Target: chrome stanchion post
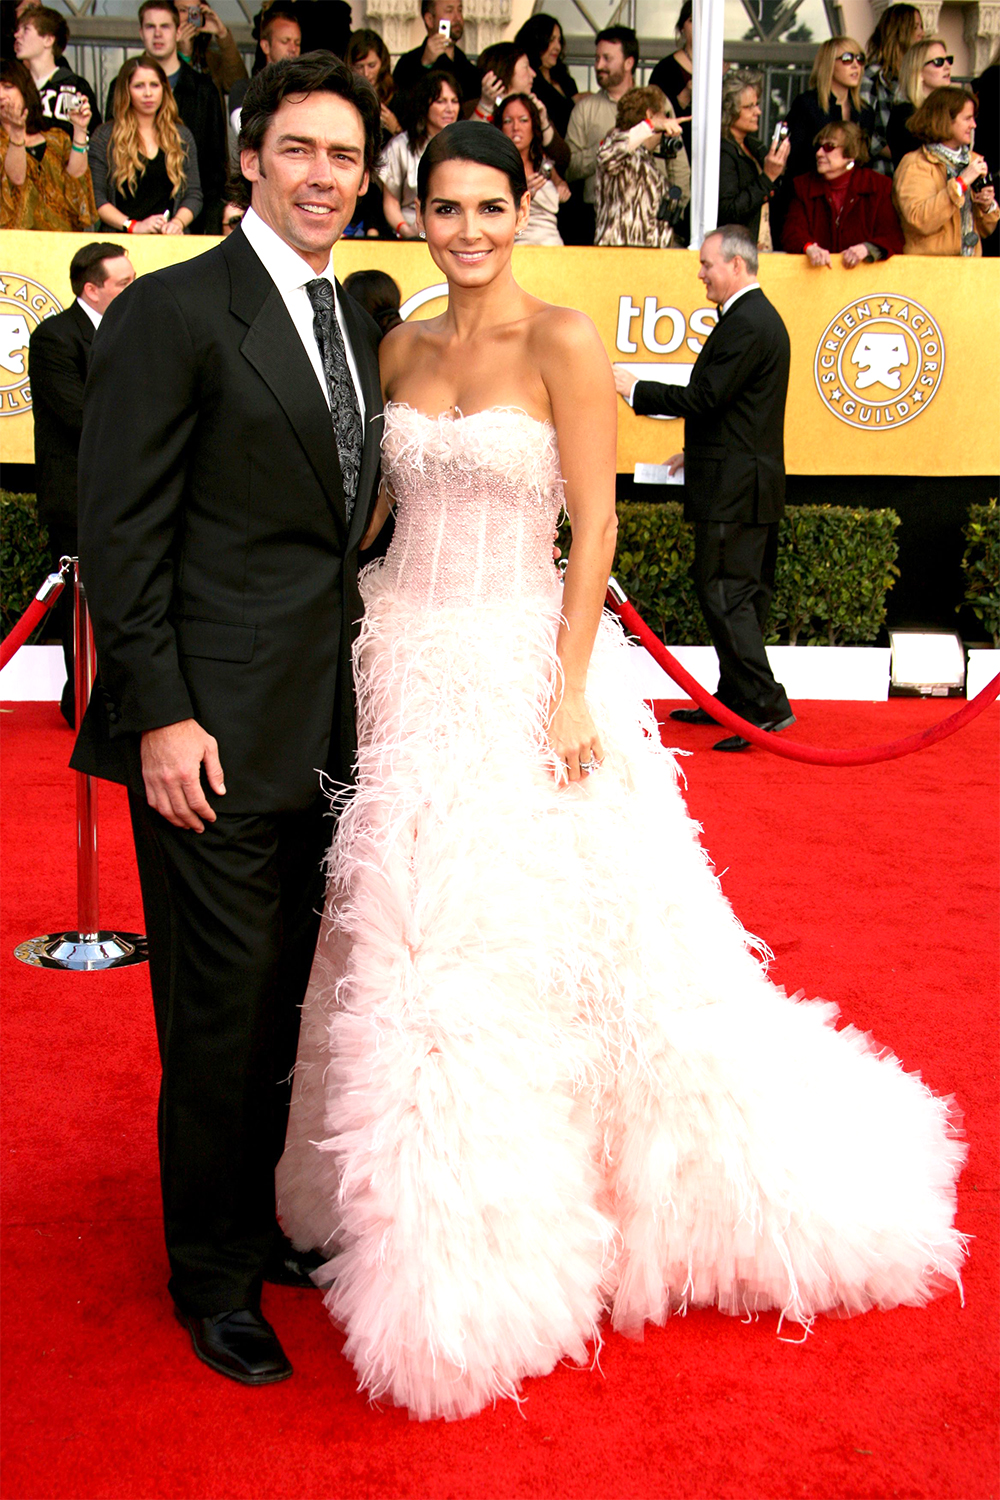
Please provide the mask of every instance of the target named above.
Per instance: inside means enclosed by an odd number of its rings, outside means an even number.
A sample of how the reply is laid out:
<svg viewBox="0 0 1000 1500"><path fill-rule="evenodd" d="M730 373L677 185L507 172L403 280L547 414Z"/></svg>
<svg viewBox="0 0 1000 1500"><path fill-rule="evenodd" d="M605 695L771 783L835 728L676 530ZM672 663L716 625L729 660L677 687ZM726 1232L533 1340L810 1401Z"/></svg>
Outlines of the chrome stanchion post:
<svg viewBox="0 0 1000 1500"><path fill-rule="evenodd" d="M146 937L138 934L102 931L99 918L99 876L97 826L97 779L79 771L76 775L77 847L77 929L24 941L14 950L17 959L37 967L75 971L93 971L127 966L147 961ZM80 730L96 678L96 651L85 591L80 578L78 560L74 559L74 655L76 730Z"/></svg>

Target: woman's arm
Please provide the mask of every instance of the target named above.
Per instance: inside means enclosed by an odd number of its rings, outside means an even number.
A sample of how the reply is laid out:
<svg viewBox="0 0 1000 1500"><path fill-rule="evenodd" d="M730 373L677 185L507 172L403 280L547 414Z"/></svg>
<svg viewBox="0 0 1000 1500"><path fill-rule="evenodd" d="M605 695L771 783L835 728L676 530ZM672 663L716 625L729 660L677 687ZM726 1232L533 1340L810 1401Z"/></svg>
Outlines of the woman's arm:
<svg viewBox="0 0 1000 1500"><path fill-rule="evenodd" d="M759 168L757 177L740 186L739 163L734 154L724 149L720 151L719 168L719 203L718 218L720 224L745 222L767 201L774 185ZM750 162L751 168L757 164Z"/></svg>
<svg viewBox="0 0 1000 1500"><path fill-rule="evenodd" d="M86 152L73 149L65 132L56 129L46 133L47 149L42 165L43 175L46 171L46 158L53 152L50 181L63 198L65 206L65 230L72 232L88 232L94 227L96 212ZM70 171L75 161L82 163L82 171Z"/></svg>
<svg viewBox="0 0 1000 1500"><path fill-rule="evenodd" d="M375 542L391 512L391 507L384 480L379 489L378 497L359 547L360 552L370 548Z"/></svg>
<svg viewBox="0 0 1000 1500"><path fill-rule="evenodd" d="M185 165L186 183L184 196L179 206L164 228L164 232L168 234L183 233L185 229L200 213L204 203L196 145L193 137L186 127L180 127L185 147Z"/></svg>
<svg viewBox="0 0 1000 1500"><path fill-rule="evenodd" d="M571 782L581 779L580 763L603 759L603 749L585 698L588 668L604 604L607 584L614 555L617 528L615 501L617 415L613 377L603 346L591 319L570 309L554 309L541 321L537 336L539 366L551 404L565 486L565 502L572 529L571 551L565 573L561 621L556 646L561 680L554 685L548 728L549 743Z"/></svg>

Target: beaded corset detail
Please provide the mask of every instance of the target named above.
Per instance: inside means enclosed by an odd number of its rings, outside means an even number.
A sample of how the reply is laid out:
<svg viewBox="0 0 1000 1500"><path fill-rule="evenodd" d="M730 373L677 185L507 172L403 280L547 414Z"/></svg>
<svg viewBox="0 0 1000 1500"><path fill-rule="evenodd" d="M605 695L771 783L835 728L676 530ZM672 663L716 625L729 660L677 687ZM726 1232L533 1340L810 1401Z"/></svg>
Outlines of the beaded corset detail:
<svg viewBox="0 0 1000 1500"><path fill-rule="evenodd" d="M552 556L555 529L562 506L563 491L554 428L515 408L494 408L459 417L430 417L403 403L387 404L382 448L384 477L396 512L395 534L385 559L368 574L367 586L428 609L507 603L520 599L550 599L558 592L559 578Z"/></svg>

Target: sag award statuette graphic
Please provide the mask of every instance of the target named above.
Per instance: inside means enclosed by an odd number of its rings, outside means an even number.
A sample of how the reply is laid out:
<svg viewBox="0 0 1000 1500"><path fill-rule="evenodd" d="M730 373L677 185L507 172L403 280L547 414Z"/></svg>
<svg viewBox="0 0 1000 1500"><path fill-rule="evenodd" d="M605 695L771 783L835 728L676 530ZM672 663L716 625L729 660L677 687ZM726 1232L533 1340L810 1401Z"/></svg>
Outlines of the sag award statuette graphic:
<svg viewBox="0 0 1000 1500"><path fill-rule="evenodd" d="M887 431L916 419L936 395L943 375L945 354L942 330L930 313L912 299L889 293L850 303L828 324L817 346L814 369L818 391L826 407L848 425L868 431Z"/></svg>
<svg viewBox="0 0 1000 1500"><path fill-rule="evenodd" d="M31 398L28 370L28 346L30 335L41 321L62 311L62 306L55 295L37 281L19 274L0 272L0 416L20 415L31 411Z"/></svg>

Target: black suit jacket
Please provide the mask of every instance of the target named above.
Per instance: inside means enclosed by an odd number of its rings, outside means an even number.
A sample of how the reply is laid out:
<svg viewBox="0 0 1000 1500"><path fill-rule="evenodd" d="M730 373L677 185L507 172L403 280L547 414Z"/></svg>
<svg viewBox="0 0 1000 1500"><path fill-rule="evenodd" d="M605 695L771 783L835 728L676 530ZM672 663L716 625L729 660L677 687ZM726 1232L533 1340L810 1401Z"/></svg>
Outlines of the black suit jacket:
<svg viewBox="0 0 1000 1500"><path fill-rule="evenodd" d="M77 525L77 461L83 418L84 390L95 327L75 300L67 310L40 323L31 335L29 346L29 369L32 399L38 513L43 519L69 528Z"/></svg>
<svg viewBox="0 0 1000 1500"><path fill-rule="evenodd" d="M675 387L652 381L638 381L633 392L633 408L639 415L668 415L685 418L685 517L689 520L764 524L779 520L784 510L785 482L783 430L790 357L789 339L782 319L760 289L752 289L739 298L711 332L696 361L688 387Z"/></svg>
<svg viewBox="0 0 1000 1500"><path fill-rule="evenodd" d="M310 362L279 293L241 231L236 231L218 247L191 261L143 276L112 303L94 342L80 451L80 558L94 621L100 678L73 757L73 766L142 789L139 749L141 732L192 717L217 738L228 791L220 806L228 813L269 813L305 807L317 795L319 771L348 780L355 752L351 648L362 608L357 586L357 552L377 486L381 426L376 325L350 297L342 295L343 315L363 386L367 419L357 502L348 522L331 415Z"/></svg>

